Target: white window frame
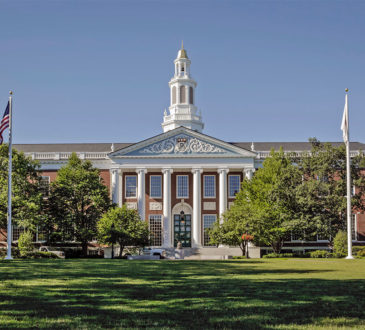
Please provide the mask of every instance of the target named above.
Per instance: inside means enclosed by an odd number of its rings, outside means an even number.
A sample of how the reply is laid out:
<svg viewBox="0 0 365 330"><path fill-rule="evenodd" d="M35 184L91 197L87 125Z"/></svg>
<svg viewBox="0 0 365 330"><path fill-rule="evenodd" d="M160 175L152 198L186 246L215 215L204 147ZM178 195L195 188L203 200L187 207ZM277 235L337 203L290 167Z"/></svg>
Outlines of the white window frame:
<svg viewBox="0 0 365 330"><path fill-rule="evenodd" d="M163 242L163 232L162 215L160 214L150 214L148 218L148 225L150 232L152 232L150 224L151 218L158 218L159 216L160 226L160 236L161 244L159 245L151 245L154 246L162 246ZM159 219L153 219L156 221Z"/></svg>
<svg viewBox="0 0 365 330"><path fill-rule="evenodd" d="M237 192L237 194L240 190L241 180L241 176L238 174L231 174L233 175L228 175L228 197L230 198L234 198L237 196L235 195L230 195L230 177L238 177L239 179L239 188Z"/></svg>
<svg viewBox="0 0 365 330"><path fill-rule="evenodd" d="M213 174L209 175L203 175L203 197L207 199L210 198L214 199L215 197L216 199L216 176ZM205 192L206 192L205 186L206 182L206 177L209 177L207 176L215 178L214 179L214 192L213 196L206 196Z"/></svg>
<svg viewBox="0 0 365 330"><path fill-rule="evenodd" d="M189 198L189 175L177 175L176 178L176 194L177 198ZM187 177L187 195L184 196L180 196L179 193L179 177Z"/></svg>
<svg viewBox="0 0 365 330"><path fill-rule="evenodd" d="M125 178L124 186L125 190L124 188L125 193L124 194L126 199L133 199L137 198L137 191L138 187L137 176L135 175L126 175ZM135 178L136 182L135 196L127 196L127 179L129 177L131 177Z"/></svg>
<svg viewBox="0 0 365 330"><path fill-rule="evenodd" d="M162 198L162 175L150 175L150 198ZM158 196L152 196L152 177L159 177L160 181L160 195Z"/></svg>
<svg viewBox="0 0 365 330"><path fill-rule="evenodd" d="M209 247L213 245L206 245L205 242L205 229L209 227L205 227L204 220L205 217L207 216L211 216L215 218L215 220L213 224L214 226L214 224L217 220L217 215L215 214L204 214L202 215L203 235L203 246L205 247ZM210 226L209 228L211 228Z"/></svg>

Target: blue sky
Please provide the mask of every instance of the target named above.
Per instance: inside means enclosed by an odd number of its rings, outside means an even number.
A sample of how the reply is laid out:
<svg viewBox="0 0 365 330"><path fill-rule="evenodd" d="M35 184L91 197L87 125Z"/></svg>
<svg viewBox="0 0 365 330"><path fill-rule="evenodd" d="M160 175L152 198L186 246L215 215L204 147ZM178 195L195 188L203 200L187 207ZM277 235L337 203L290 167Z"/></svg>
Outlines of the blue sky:
<svg viewBox="0 0 365 330"><path fill-rule="evenodd" d="M12 1L0 0L0 111L5 110L9 90L14 89L14 143L102 142L135 142L161 133L162 112L169 106L169 92L168 83L173 73L173 63L182 40L192 62L191 71L198 84L196 92L196 105L201 109L205 126L204 133L228 141L304 141L314 136L323 141L339 141L342 137L340 127L344 103L344 88L350 88L350 140L365 142L365 1L113 1Z"/></svg>

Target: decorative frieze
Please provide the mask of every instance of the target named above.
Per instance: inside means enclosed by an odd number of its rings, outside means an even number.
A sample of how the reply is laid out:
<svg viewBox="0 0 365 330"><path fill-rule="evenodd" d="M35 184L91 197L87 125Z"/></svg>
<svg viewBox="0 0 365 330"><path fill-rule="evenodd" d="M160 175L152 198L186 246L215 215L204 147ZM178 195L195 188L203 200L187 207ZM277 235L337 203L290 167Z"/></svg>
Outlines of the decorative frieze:
<svg viewBox="0 0 365 330"><path fill-rule="evenodd" d="M160 202L150 202L149 205L149 209L152 210L162 210L162 203Z"/></svg>
<svg viewBox="0 0 365 330"><path fill-rule="evenodd" d="M203 209L206 210L216 210L216 202L204 202L203 205Z"/></svg>
<svg viewBox="0 0 365 330"><path fill-rule="evenodd" d="M136 211L137 207L137 202L126 202L126 205L128 209L135 209Z"/></svg>
<svg viewBox="0 0 365 330"><path fill-rule="evenodd" d="M173 137L151 145L145 148L140 151L141 154L173 154L186 153L190 154L195 153L225 153L226 151L219 147L201 140L184 134L180 134L180 135Z"/></svg>

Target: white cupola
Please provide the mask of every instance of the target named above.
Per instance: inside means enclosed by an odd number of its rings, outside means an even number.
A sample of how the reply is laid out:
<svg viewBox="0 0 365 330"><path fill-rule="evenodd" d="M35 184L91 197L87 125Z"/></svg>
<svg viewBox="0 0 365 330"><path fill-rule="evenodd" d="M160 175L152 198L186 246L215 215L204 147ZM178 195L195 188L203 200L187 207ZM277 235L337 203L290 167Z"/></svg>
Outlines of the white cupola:
<svg viewBox="0 0 365 330"><path fill-rule="evenodd" d="M177 57L174 61L175 69L175 73L169 83L170 91L170 101L169 114L165 109L162 126L164 132L174 129L180 126L183 126L201 133L205 124L202 122L201 113L199 114L196 106L194 105L195 101L195 90L197 83L192 78L190 74L190 66L191 62L187 55L187 53L182 44L182 46L178 53Z"/></svg>

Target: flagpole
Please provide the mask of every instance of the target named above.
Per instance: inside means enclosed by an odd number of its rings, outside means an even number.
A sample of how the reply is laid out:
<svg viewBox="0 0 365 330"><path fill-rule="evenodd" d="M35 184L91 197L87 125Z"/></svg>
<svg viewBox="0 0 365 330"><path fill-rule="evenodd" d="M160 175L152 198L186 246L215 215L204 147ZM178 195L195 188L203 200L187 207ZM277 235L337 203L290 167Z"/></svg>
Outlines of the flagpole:
<svg viewBox="0 0 365 330"><path fill-rule="evenodd" d="M13 92L11 91L8 93L10 94L9 99L9 153L8 180L8 217L7 240L7 255L5 259L9 260L13 259L11 254L12 238L12 183L12 96Z"/></svg>
<svg viewBox="0 0 365 330"><path fill-rule="evenodd" d="M348 89L346 88L345 102L346 106L347 130L346 153L346 166L347 188L347 232L348 250L348 254L346 258L347 259L355 259L352 255L352 239L351 212L351 182L350 159L350 150L349 127L349 115L348 111L349 107L348 100Z"/></svg>

